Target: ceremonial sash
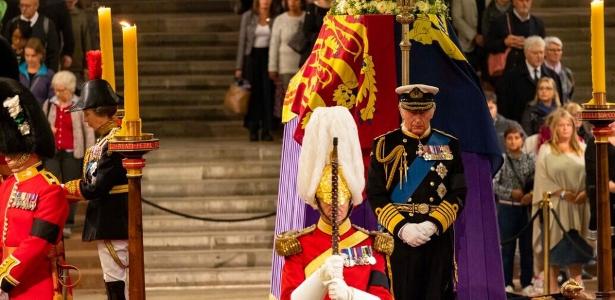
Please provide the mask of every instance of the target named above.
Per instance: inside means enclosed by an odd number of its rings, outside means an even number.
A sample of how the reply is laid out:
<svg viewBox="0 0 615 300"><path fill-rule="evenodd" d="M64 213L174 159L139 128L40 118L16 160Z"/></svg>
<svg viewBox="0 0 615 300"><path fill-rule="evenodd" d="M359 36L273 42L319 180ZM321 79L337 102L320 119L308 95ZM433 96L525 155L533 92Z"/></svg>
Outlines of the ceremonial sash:
<svg viewBox="0 0 615 300"><path fill-rule="evenodd" d="M308 264L304 269L305 277L307 278L323 264L325 259L332 255L332 250L333 249L329 248L322 253ZM369 237L365 232L357 231L351 235L347 238L339 242L339 248L343 249L344 248L349 248L355 246L363 241Z"/></svg>
<svg viewBox="0 0 615 300"><path fill-rule="evenodd" d="M422 157L417 156L412 163L406 172L407 182L401 182L395 186L391 195L392 202L397 204L406 203L410 196L415 192L417 188L424 179L436 161L434 160L427 161ZM434 131L430 138L425 146L430 145L447 145L451 139L447 136Z"/></svg>

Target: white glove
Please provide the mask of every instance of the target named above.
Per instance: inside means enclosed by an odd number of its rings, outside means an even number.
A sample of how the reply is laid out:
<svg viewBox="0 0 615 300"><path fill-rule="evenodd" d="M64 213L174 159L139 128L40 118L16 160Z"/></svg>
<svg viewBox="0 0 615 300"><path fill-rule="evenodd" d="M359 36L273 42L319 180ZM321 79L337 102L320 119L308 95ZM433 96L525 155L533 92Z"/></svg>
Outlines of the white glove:
<svg viewBox="0 0 615 300"><path fill-rule="evenodd" d="M418 224L418 230L426 236L429 237L436 233L437 229L435 225L430 221L425 221Z"/></svg>
<svg viewBox="0 0 615 300"><path fill-rule="evenodd" d="M352 288L348 286L344 280L339 278L335 278L325 283L327 285L329 298L332 300L348 300L352 299Z"/></svg>
<svg viewBox="0 0 615 300"><path fill-rule="evenodd" d="M321 277L324 281L328 281L335 278L343 279L344 259L341 255L332 255L327 258L321 268Z"/></svg>
<svg viewBox="0 0 615 300"><path fill-rule="evenodd" d="M417 247L422 245L429 241L430 237L426 235L419 230L419 224L415 223L407 223L400 229L399 233L399 237L406 243L413 247Z"/></svg>

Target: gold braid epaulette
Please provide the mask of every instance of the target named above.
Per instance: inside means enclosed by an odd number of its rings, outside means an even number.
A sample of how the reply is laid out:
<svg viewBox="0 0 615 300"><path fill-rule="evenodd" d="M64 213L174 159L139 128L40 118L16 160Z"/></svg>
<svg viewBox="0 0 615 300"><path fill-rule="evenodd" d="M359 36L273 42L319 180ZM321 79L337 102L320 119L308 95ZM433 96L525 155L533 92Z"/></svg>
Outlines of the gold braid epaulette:
<svg viewBox="0 0 615 300"><path fill-rule="evenodd" d="M394 148L389 154L384 157L384 145L385 137L383 136L379 138L379 139L376 145L375 156L378 162L383 164L385 167L385 175L387 182L386 187L387 191L391 187L394 176L392 174L388 174L388 165L393 163L391 170L393 171L399 167L400 177L400 182L402 181L406 167L405 159L404 154L406 153L404 145L399 145ZM400 162L404 161L400 167Z"/></svg>
<svg viewBox="0 0 615 300"><path fill-rule="evenodd" d="M302 252L302 248L298 238L315 230L316 226L312 225L300 231L293 230L282 233L276 236L275 241L275 249L277 254L281 256L289 256L301 253Z"/></svg>
<svg viewBox="0 0 615 300"><path fill-rule="evenodd" d="M389 256L393 253L394 247L394 241L393 236L388 233L384 232L376 231L369 231L361 227L357 226L353 224L354 228L369 235L373 237L372 248L377 251L386 255Z"/></svg>

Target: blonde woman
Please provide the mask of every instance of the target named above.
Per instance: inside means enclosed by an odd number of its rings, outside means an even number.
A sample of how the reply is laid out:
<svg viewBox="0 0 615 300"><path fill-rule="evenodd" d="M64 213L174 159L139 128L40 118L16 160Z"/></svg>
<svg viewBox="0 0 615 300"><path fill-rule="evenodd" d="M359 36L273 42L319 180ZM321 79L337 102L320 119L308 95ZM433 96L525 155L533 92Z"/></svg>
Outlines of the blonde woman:
<svg viewBox="0 0 615 300"><path fill-rule="evenodd" d="M556 109L561 106L560 98L557 89L556 81L549 77L543 77L538 80L536 87L536 92L533 100L528 105L523 113L521 124L528 135L532 135L538 133L547 115Z"/></svg>
<svg viewBox="0 0 615 300"><path fill-rule="evenodd" d="M551 292L557 289L557 278L560 268L567 268L571 278L581 283L581 265L591 260L592 250L587 248L588 244L583 238L587 233L589 221L589 206L585 189L585 163L584 158L585 144L579 141L576 131L574 117L564 109L557 109L553 114L552 122L550 127L552 135L551 139L540 147L536 161L535 177L533 199L533 212L538 211L544 192L552 192L550 200L553 208L559 217L563 226L570 238L565 237L564 232L552 217L549 224L550 240L549 250L551 254L549 264ZM543 252L541 222L535 222L533 239L535 252Z"/></svg>

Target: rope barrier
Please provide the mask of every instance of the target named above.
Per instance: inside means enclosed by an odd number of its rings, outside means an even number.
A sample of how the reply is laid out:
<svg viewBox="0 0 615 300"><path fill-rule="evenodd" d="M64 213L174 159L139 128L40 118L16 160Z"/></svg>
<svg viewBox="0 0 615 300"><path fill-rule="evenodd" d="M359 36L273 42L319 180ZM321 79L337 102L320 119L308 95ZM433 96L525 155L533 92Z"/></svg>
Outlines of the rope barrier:
<svg viewBox="0 0 615 300"><path fill-rule="evenodd" d="M142 202L160 210L164 211L168 213L186 218L191 219L209 222L242 222L255 220L268 218L276 215L276 212L272 212L262 215L244 218L228 219L223 219L203 217L188 214L170 209L159 205L143 198L141 198Z"/></svg>
<svg viewBox="0 0 615 300"><path fill-rule="evenodd" d="M588 253L583 249L579 245L575 240L571 238L568 232L564 228L558 215L556 211L551 207L550 211L554 217L556 222L558 226L562 231L564 236L572 245L578 252L585 256L590 257L594 257L593 253ZM529 229L541 212L541 210L537 210L528 222L517 234L505 240L500 243L502 246L509 243L516 241L517 238L527 230Z"/></svg>

